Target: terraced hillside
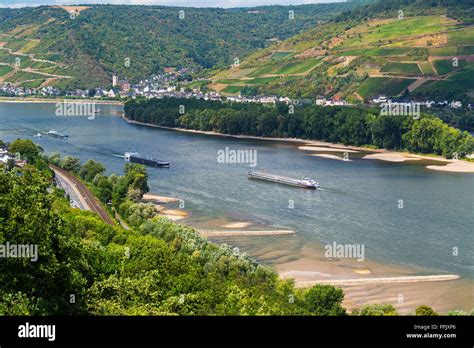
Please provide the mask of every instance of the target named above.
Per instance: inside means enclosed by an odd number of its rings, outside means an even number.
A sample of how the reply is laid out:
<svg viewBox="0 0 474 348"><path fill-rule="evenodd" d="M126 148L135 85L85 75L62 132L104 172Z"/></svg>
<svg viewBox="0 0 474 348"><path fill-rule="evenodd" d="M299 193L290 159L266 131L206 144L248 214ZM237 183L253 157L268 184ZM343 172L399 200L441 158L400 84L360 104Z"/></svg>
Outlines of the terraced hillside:
<svg viewBox="0 0 474 348"><path fill-rule="evenodd" d="M395 96L405 93L431 98L441 98L474 99L474 25L459 19L449 18L447 10L441 7L434 10L426 10L427 16L409 9L399 13L395 11L379 13L378 18L367 18L356 23L339 21L325 24L255 53L243 59L241 63L225 70L217 71L210 77L209 87L224 93L263 94L274 94L296 98L312 98L319 94L331 97L338 95L355 102L380 94Z"/></svg>
<svg viewBox="0 0 474 348"><path fill-rule="evenodd" d="M52 84L61 88L84 88L110 85L112 73L116 70L120 77L136 82L169 67L194 69L194 71L228 65L240 54L246 55L275 42L286 39L302 31L313 27L321 20L327 20L345 10L370 0L357 0L350 3L304 5L298 6L270 6L240 9L188 8L153 6L100 5L82 6L45 6L15 9L0 8L0 82L6 81L25 86L41 86Z"/></svg>
<svg viewBox="0 0 474 348"><path fill-rule="evenodd" d="M0 34L0 82L9 82L22 87L33 87L33 88L55 84L60 80L69 79L72 77L68 75L67 67L65 64L58 62L58 55L52 54L37 54L31 53L40 42L40 40L26 38L34 31L38 29L34 26L25 25L17 28L7 33Z"/></svg>

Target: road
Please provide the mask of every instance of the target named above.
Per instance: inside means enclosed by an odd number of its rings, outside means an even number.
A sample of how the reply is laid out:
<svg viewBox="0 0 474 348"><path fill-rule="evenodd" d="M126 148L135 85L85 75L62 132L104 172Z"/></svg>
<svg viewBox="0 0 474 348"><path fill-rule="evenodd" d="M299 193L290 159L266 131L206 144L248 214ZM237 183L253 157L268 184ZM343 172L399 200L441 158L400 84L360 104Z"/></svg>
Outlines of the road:
<svg viewBox="0 0 474 348"><path fill-rule="evenodd" d="M50 164L50 168L54 171L61 185L70 196L73 202L72 204L83 210L88 210L97 213L103 221L111 225L115 226L116 222L112 219L90 191L83 183L70 173L56 166Z"/></svg>

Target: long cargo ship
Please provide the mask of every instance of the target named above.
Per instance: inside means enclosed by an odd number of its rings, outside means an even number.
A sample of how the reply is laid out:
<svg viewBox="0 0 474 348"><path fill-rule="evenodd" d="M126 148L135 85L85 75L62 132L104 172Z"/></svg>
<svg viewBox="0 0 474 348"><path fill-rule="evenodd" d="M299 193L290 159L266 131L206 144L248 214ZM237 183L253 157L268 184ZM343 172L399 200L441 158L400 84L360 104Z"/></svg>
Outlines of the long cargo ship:
<svg viewBox="0 0 474 348"><path fill-rule="evenodd" d="M68 137L68 135L67 134L63 134L58 132L54 130L49 130L51 131L48 131L47 135L51 136L52 137L63 139L67 139Z"/></svg>
<svg viewBox="0 0 474 348"><path fill-rule="evenodd" d="M296 179L278 175L270 174L265 172L259 171L249 171L247 176L251 179L256 179L268 181L283 184L300 187L312 189L316 189L320 187L320 183L310 178Z"/></svg>
<svg viewBox="0 0 474 348"><path fill-rule="evenodd" d="M132 162L154 167L169 167L170 163L166 161L156 159L152 157L148 156L140 155L139 153L133 152L127 152L124 154L124 158L126 162Z"/></svg>

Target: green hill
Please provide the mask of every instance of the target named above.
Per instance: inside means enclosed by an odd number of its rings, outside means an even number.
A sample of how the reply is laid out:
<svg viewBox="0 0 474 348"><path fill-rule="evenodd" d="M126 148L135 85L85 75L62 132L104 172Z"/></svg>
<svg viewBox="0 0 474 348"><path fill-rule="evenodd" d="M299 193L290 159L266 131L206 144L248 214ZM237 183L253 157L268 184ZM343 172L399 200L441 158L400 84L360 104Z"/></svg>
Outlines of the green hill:
<svg viewBox="0 0 474 348"><path fill-rule="evenodd" d="M428 98L438 98L470 100L474 97L474 13L468 1L442 0L424 1L409 0L401 1L380 2L346 12L329 22L249 55L237 66L213 72L210 87L222 92L274 94L296 98L313 98L317 95L333 96L340 95L355 102L379 94L394 96L404 93L407 88L412 94ZM256 76L260 79L260 83L251 83Z"/></svg>
<svg viewBox="0 0 474 348"><path fill-rule="evenodd" d="M47 84L63 87L97 87L110 82L113 71L117 71L120 76L134 82L162 71L166 67L202 69L228 66L237 58L242 58L254 51L268 46L273 42L286 39L304 30L314 27L320 21L324 21L367 0L348 3L289 6L272 6L234 9L186 8L155 6L96 5L88 6L42 6L34 8L0 9L0 82L6 81L25 86Z"/></svg>

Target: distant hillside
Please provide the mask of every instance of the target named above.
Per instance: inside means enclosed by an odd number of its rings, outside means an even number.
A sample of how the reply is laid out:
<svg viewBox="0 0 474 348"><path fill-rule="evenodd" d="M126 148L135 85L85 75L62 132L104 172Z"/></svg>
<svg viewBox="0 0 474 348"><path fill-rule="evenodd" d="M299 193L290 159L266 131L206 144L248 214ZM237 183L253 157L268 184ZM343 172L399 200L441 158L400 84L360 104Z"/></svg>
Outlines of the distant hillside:
<svg viewBox="0 0 474 348"><path fill-rule="evenodd" d="M312 28L320 21L326 21L333 16L367 1L359 1L352 3L342 3L294 6L273 6L239 9L186 8L155 6L127 6L119 5L67 6L58 7L46 6L16 9L0 9L0 82L7 81L19 85L35 87L51 84L61 87L96 87L109 83L114 69L120 77L135 81L145 78L168 67L187 67L197 69L226 66L256 50L267 46L273 42L286 39L306 29Z"/></svg>
<svg viewBox="0 0 474 348"><path fill-rule="evenodd" d="M298 98L313 98L318 95L330 97L338 95L356 102L378 94L396 96L408 92L422 97L470 100L474 99L474 13L471 1L439 0L426 1L412 0L396 1L383 1L340 14L335 20L258 51L245 58L240 65L229 69L217 71L209 78L212 82L209 87L224 93L274 94Z"/></svg>

